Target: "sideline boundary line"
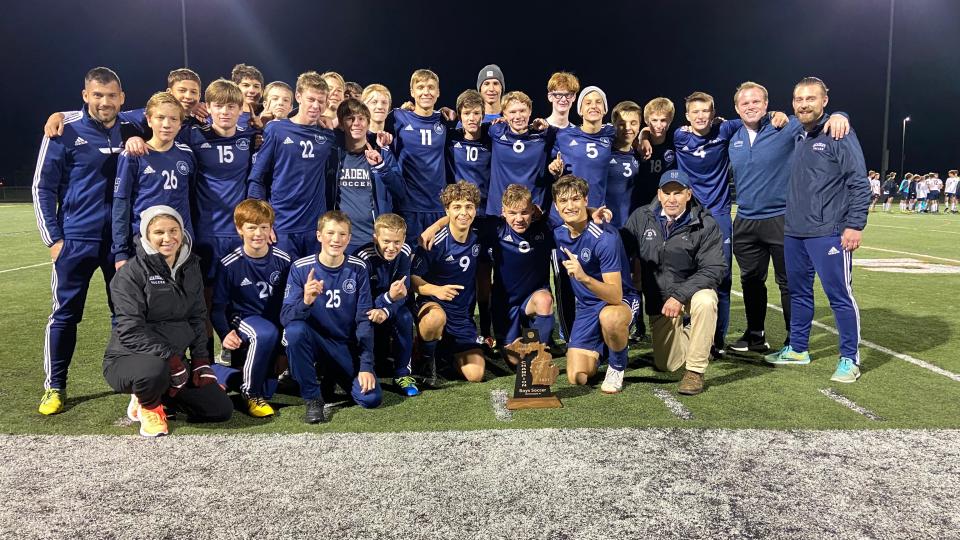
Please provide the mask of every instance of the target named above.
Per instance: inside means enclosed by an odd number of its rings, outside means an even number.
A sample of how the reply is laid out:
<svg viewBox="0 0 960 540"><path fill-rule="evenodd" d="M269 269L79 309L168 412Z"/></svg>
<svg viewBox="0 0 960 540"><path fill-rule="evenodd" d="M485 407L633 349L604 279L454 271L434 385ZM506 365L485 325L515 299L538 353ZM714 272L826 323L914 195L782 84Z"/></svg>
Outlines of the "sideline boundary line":
<svg viewBox="0 0 960 540"><path fill-rule="evenodd" d="M823 388L818 391L822 394L839 404L873 421L882 421L882 418L871 411L859 405L852 400L830 388Z"/></svg>
<svg viewBox="0 0 960 540"><path fill-rule="evenodd" d="M859 249L865 249L884 252L900 254L930 259L940 260L960 264L960 260L940 257L910 252L873 247L861 245Z"/></svg>
<svg viewBox="0 0 960 540"><path fill-rule="evenodd" d="M688 409L668 391L662 388L653 388L653 394L662 401L669 410L678 418L682 420L693 420L693 413Z"/></svg>
<svg viewBox="0 0 960 540"><path fill-rule="evenodd" d="M861 338L860 344L867 347L912 364L948 378L956 382L960 382L960 374L955 373L925 361L906 354L900 353L886 347ZM835 335L839 335L837 329L815 320L813 320L811 325ZM783 311L781 307L771 303L767 303L767 307L774 310L782 313ZM731 294L743 298L743 292L731 289Z"/></svg>
<svg viewBox="0 0 960 540"><path fill-rule="evenodd" d="M5 273L12 272L25 269L33 268L41 266L50 265L53 263L51 262L43 262L45 263L40 263L21 267L8 269L0 270L0 274Z"/></svg>

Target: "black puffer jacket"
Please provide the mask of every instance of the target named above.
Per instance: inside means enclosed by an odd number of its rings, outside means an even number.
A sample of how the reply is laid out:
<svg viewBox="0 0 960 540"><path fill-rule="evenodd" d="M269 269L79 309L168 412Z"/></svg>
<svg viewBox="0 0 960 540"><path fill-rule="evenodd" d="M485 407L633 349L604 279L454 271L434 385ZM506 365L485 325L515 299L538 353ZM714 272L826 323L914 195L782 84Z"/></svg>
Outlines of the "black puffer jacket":
<svg viewBox="0 0 960 540"><path fill-rule="evenodd" d="M628 256L638 258L641 263L642 290L647 315L659 315L666 300L671 297L685 304L700 289L717 289L728 269L722 251L722 237L716 221L692 198L688 205L687 213L667 236L658 218L662 210L660 203L655 202L637 209L631 215L621 232Z"/></svg>
<svg viewBox="0 0 960 540"><path fill-rule="evenodd" d="M190 253L191 239L184 233L183 243L172 271L159 253L148 253L142 244L137 246L137 254L120 268L110 285L116 320L105 354L104 365L123 359L131 354L146 355L167 358L174 354L183 354L189 347L192 358L211 358L207 348L206 320L207 314L204 301L202 276L198 257Z"/></svg>

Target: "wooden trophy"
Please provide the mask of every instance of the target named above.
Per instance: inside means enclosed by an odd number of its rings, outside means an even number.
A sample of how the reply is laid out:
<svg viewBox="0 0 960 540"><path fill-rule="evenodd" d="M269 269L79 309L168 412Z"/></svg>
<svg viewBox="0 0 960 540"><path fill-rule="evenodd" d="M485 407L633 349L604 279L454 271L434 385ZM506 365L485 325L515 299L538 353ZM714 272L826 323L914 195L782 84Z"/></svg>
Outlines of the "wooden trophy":
<svg viewBox="0 0 960 540"><path fill-rule="evenodd" d="M537 330L533 329L524 329L520 339L505 347L508 358L517 362L514 397L507 399L506 409L512 410L532 408L562 408L561 400L550 389L559 374L559 368L552 363L552 358L545 345L540 342Z"/></svg>

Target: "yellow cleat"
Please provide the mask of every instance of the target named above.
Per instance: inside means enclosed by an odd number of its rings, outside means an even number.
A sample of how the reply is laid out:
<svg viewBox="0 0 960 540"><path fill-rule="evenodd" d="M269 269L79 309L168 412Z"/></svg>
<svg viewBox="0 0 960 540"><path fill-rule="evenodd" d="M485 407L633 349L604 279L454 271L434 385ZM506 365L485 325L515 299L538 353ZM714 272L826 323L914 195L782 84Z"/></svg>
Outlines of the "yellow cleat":
<svg viewBox="0 0 960 540"><path fill-rule="evenodd" d="M38 409L39 413L45 415L52 415L62 412L64 408L64 402L66 398L66 393L64 389L46 389Z"/></svg>
<svg viewBox="0 0 960 540"><path fill-rule="evenodd" d="M268 402L263 397L248 397L247 400L248 411L251 416L261 418L271 416L275 414L274 410Z"/></svg>
<svg viewBox="0 0 960 540"><path fill-rule="evenodd" d="M146 408L140 405L138 415L140 422L140 434L145 437L157 437L162 435L166 435L169 433L166 415L162 405L158 404L155 408Z"/></svg>

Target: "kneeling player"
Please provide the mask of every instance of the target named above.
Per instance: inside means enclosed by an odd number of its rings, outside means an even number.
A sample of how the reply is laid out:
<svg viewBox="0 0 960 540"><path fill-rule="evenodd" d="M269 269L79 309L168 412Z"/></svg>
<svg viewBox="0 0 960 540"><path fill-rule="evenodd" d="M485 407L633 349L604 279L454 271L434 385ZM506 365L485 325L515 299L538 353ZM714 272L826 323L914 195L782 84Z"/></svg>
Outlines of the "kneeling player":
<svg viewBox="0 0 960 540"><path fill-rule="evenodd" d="M350 388L352 399L363 408L375 408L382 402L382 391L374 373L373 334L368 312L373 308L366 264L358 258L343 254L350 241L351 224L348 217L340 211L329 211L319 218L317 236L321 246L321 252L297 260L291 268L281 313L281 321L284 325L291 375L300 386L302 396L306 403L305 421L312 424L326 421L319 377L330 377L343 388Z"/></svg>
<svg viewBox="0 0 960 540"><path fill-rule="evenodd" d="M480 199L479 189L471 183L462 180L443 189L441 200L450 223L436 234L430 250L419 250L413 262L411 280L417 295L417 329L419 334L421 358L431 369L431 378L435 379L435 354L439 340L444 337L444 352L452 354L461 373L469 382L479 382L483 378L485 363L480 346L481 341L472 316L475 299L476 264L480 251L478 236L472 227Z"/></svg>
<svg viewBox="0 0 960 540"><path fill-rule="evenodd" d="M629 263L617 229L608 224L599 225L590 221L587 211L588 186L586 181L573 175L566 175L553 185L553 196L557 210L565 225L554 230L554 236L559 252L559 258L570 277L576 303L576 314L568 345L566 370L570 384L585 384L596 372L600 351L606 346L609 364L601 390L605 393L618 393L622 388L624 371L627 364L628 333L635 320L641 305L641 298L631 283Z"/></svg>
<svg viewBox="0 0 960 540"><path fill-rule="evenodd" d="M216 364L213 368L221 385L230 388L238 376L243 377L239 387L252 417L264 417L273 415L274 411L265 398L271 397L277 381L266 382L279 351L282 331L279 323L282 295L291 263L289 255L269 243L275 216L272 208L266 202L249 198L241 202L234 211L234 222L243 244L222 258L218 269L211 313L211 320L225 351L233 351L232 362L240 363L241 369Z"/></svg>
<svg viewBox="0 0 960 540"><path fill-rule="evenodd" d="M406 396L415 396L420 393L411 374L411 366L413 335L413 317L405 301L411 266L411 247L404 242L406 225L402 217L391 212L378 216L373 227L373 242L363 246L355 253L367 266L374 306L368 313L369 320L374 323L375 343L375 357L382 358L388 351L380 351L381 344L387 344L394 363L394 382Z"/></svg>

